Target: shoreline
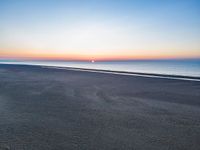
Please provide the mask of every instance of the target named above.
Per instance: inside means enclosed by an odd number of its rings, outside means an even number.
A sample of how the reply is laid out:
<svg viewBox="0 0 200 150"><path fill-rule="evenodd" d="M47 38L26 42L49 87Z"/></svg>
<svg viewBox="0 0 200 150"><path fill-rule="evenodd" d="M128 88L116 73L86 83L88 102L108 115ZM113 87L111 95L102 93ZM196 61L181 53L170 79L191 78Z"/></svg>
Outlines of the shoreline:
<svg viewBox="0 0 200 150"><path fill-rule="evenodd" d="M65 67L53 66L32 64L14 64L0 63L0 65L7 65L24 66L37 66L43 68L60 69L64 70L79 71L83 71L96 73L111 74L117 75L134 76L150 78L154 78L167 79L176 80L193 81L200 82L200 77L191 76L177 75L161 74L147 73L135 72L117 71L107 70L97 69L93 69L70 67Z"/></svg>

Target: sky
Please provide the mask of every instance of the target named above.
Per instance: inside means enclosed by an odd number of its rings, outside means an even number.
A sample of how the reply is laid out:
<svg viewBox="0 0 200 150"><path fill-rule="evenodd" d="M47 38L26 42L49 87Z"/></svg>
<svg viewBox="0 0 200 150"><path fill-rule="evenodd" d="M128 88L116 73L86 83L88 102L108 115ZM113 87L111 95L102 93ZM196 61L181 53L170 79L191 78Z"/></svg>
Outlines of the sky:
<svg viewBox="0 0 200 150"><path fill-rule="evenodd" d="M145 59L180 58L200 58L200 0L0 0L0 58L33 59L54 59L77 60L132 59Z"/></svg>

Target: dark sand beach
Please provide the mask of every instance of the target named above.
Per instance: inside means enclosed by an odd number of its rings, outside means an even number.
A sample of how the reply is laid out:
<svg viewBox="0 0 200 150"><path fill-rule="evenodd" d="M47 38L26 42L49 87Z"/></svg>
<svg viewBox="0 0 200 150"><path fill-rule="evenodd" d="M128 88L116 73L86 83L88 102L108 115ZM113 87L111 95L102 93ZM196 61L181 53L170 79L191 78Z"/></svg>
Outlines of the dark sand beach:
<svg viewBox="0 0 200 150"><path fill-rule="evenodd" d="M11 65L6 65L0 64L0 150L196 150L200 149L200 82L179 80L152 78L106 74L78 71L74 71L51 68L43 68L39 66Z"/></svg>

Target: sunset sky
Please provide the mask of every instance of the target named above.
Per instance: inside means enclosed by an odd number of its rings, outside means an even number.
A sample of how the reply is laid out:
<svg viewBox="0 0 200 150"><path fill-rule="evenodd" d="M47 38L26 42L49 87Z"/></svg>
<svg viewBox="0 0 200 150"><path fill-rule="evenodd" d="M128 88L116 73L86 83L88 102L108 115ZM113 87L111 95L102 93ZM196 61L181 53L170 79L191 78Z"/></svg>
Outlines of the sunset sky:
<svg viewBox="0 0 200 150"><path fill-rule="evenodd" d="M77 60L132 59L173 58L200 58L200 0L0 0L0 59L8 58L31 59L56 59Z"/></svg>

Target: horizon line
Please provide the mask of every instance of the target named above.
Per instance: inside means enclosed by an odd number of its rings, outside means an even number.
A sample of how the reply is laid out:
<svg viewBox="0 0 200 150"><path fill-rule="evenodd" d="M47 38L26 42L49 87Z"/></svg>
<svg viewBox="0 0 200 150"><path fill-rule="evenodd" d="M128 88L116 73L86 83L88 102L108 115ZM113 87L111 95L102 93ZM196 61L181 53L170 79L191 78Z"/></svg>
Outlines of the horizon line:
<svg viewBox="0 0 200 150"><path fill-rule="evenodd" d="M92 61L98 62L109 61L140 61L144 60L148 61L153 60L199 60L200 58L200 57L175 57L169 58L171 57L155 58L120 58L122 59L118 58L114 58L98 59L67 59L63 58L59 59L47 58L18 58L19 57L13 58L15 57L7 58L3 57L1 58L0 56L0 61L81 61L85 62Z"/></svg>

